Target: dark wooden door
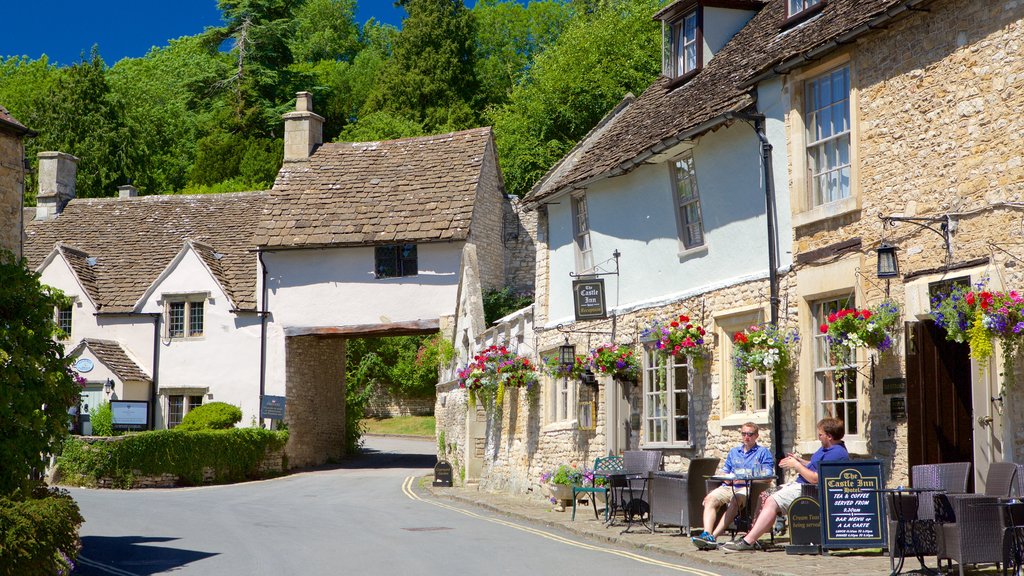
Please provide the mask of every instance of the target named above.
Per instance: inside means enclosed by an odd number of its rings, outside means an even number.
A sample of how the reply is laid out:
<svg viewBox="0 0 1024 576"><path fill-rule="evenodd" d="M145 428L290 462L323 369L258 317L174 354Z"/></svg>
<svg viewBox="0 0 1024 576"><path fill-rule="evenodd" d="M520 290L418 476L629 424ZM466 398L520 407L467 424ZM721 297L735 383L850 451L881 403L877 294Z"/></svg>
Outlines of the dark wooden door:
<svg viewBox="0 0 1024 576"><path fill-rule="evenodd" d="M910 465L973 461L972 390L971 370L968 345L949 341L945 337L945 330L937 326L933 320L907 323L906 353L908 436Z"/></svg>

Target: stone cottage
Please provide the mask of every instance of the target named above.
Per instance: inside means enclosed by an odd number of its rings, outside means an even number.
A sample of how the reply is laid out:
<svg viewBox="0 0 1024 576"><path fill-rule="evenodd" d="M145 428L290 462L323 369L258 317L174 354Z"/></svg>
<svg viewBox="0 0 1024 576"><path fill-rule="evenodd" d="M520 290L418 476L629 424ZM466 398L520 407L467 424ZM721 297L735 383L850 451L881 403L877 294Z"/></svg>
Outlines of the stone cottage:
<svg viewBox="0 0 1024 576"><path fill-rule="evenodd" d="M4 107L0 105L0 250L8 250L17 257L21 257L22 247L21 243L23 226L22 219L22 210L25 174L24 149L23 138L33 133L12 116Z"/></svg>

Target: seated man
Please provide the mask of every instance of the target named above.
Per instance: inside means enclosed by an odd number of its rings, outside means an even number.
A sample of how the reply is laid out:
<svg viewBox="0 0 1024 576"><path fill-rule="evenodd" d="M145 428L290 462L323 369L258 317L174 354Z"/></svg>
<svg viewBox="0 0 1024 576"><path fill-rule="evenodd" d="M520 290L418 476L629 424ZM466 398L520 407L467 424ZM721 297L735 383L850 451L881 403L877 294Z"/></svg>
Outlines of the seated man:
<svg viewBox="0 0 1024 576"><path fill-rule="evenodd" d="M698 549L707 550L718 548L717 539L726 529L746 503L749 487L745 481L726 481L706 495L703 501L703 516L704 528L702 534L690 539ZM723 468L724 474L730 474L739 470L760 471L770 475L774 470L774 459L769 450L757 444L759 429L755 423L747 422L740 427L742 443L728 453ZM715 521L718 510L723 506L728 506L716 525Z"/></svg>
<svg viewBox="0 0 1024 576"><path fill-rule="evenodd" d="M816 484L818 480L818 465L824 461L841 461L849 459L849 455L842 441L845 432L843 421L835 418L825 418L817 423L817 432L821 447L814 453L809 461L801 458L792 453L780 461L780 467L793 470L799 474L796 480L787 483L766 499L750 531L742 539L723 544L721 548L727 552L749 551L757 549L757 540L771 528L779 512L786 512L793 501L802 494L802 484Z"/></svg>

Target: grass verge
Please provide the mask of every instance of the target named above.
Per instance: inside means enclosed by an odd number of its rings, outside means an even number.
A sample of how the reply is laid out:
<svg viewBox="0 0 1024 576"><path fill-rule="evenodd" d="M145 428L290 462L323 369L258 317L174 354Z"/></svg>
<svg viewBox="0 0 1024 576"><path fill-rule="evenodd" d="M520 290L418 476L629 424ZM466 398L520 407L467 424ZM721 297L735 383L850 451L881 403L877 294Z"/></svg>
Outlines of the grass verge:
<svg viewBox="0 0 1024 576"><path fill-rule="evenodd" d="M403 435L434 438L435 434L435 416L402 416L382 419L374 418L369 418L362 421L367 434L380 434Z"/></svg>

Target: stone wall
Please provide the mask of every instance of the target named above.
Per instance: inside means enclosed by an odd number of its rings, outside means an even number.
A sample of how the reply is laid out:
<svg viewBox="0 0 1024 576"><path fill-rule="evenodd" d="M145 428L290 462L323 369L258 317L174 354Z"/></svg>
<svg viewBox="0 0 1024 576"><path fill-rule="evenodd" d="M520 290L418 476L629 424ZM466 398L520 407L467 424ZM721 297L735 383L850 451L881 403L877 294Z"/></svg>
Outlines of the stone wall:
<svg viewBox="0 0 1024 576"><path fill-rule="evenodd" d="M506 283L506 249L503 239L504 217L508 208L498 165L493 142L488 143L483 159L475 204L472 219L472 229L469 241L476 246L479 269L479 280L481 288L485 292L502 288Z"/></svg>
<svg viewBox="0 0 1024 576"><path fill-rule="evenodd" d="M288 336L285 343L286 363L286 421L290 432L286 450L289 467L296 468L314 466L341 459L345 454L345 369L346 347L344 339L318 336Z"/></svg>
<svg viewBox="0 0 1024 576"><path fill-rule="evenodd" d="M510 287L514 293L520 294L524 293L533 294L536 277L536 249L537 215L536 211L525 212L519 199L513 198L505 204L503 232L503 242L506 248L506 285Z"/></svg>
<svg viewBox="0 0 1024 576"><path fill-rule="evenodd" d="M24 182L24 152L21 138L6 130L0 128L0 249L13 252L16 256L20 256L20 252L22 228L22 201Z"/></svg>
<svg viewBox="0 0 1024 576"><path fill-rule="evenodd" d="M380 418L387 418L403 416L432 416L434 412L435 399L431 397L420 398L396 396L389 391L386 386L378 384L373 388L364 411L365 417Z"/></svg>

